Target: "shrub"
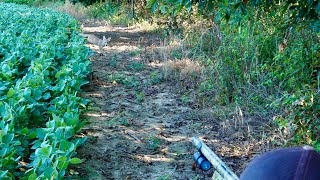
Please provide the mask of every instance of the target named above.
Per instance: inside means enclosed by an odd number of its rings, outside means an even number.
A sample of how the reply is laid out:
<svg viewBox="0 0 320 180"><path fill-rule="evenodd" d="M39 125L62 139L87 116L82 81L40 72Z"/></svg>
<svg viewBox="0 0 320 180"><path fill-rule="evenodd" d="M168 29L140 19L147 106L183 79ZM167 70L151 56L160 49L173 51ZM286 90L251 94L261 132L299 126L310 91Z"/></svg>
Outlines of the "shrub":
<svg viewBox="0 0 320 180"><path fill-rule="evenodd" d="M262 8L247 8L247 15L241 15L241 22L236 16L228 17L230 21L213 19L209 16L202 16L196 7L192 6L191 10L181 9L180 13L174 13L167 19L179 27L172 28L172 23L167 22L167 29L174 29L173 33L169 33L171 37L182 38L183 43L182 48L183 56L191 58L193 61L198 60L204 68L197 84L197 97L202 106L227 106L239 105L246 115L254 115L265 116L269 118L276 114L276 124L288 133L282 137L289 145L306 144L315 145L320 151L318 138L319 130L319 108L320 60L320 48L319 33L311 26L307 26L308 22L297 24L289 24L290 12L279 13L282 7L273 7L273 11L266 11ZM304 101L298 105L294 102Z"/></svg>

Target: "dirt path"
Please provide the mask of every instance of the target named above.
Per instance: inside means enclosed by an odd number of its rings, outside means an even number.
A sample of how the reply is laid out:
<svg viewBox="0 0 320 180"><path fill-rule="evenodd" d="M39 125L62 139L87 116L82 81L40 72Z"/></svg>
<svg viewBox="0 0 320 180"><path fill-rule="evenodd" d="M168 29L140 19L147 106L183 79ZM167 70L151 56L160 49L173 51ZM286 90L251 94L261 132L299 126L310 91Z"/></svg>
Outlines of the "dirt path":
<svg viewBox="0 0 320 180"><path fill-rule="evenodd" d="M206 110L201 110L201 115L194 113L194 107L181 103L180 96L177 92L176 86L169 82L164 81L161 74L161 66L163 66L162 47L162 41L157 35L146 32L142 32L137 28L99 26L98 24L84 24L84 31L102 37L102 35L112 38L110 44L101 51L102 55L97 54L92 58L93 68L93 76L89 86L85 87L86 97L92 100L94 104L90 112L85 115L90 123L82 132L88 136L87 142L79 150L79 155L84 161L81 165L72 169L71 173L85 179L165 179L208 179L212 176L213 170L204 172L194 167L192 156L195 150L191 143L191 136L200 136L219 154L224 160L228 164L238 173L243 169L243 163L251 157L249 150L253 148L246 143L240 127L237 132L231 131L228 135L228 129L224 129L222 124L212 120ZM238 146L232 145L240 141L244 143ZM96 46L89 45L93 50L97 50Z"/></svg>

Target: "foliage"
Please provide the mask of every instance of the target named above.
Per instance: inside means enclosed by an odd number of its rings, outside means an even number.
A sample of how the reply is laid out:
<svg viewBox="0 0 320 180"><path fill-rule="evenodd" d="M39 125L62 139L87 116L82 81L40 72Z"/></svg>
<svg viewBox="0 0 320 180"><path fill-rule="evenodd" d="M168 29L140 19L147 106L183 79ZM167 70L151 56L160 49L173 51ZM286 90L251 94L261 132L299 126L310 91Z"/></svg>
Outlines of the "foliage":
<svg viewBox="0 0 320 180"><path fill-rule="evenodd" d="M94 18L105 18L109 15L108 14L107 10L104 4L96 3L94 4L93 4L89 6L88 7L88 16Z"/></svg>
<svg viewBox="0 0 320 180"><path fill-rule="evenodd" d="M137 61L132 61L128 64L127 68L130 69L132 69L134 71L141 71L145 69L146 68L145 64L142 63Z"/></svg>
<svg viewBox="0 0 320 180"><path fill-rule="evenodd" d="M160 141L162 140L157 137L153 135L152 135L150 136L147 138L146 137L147 144L146 148L152 150L157 150L160 146L162 142Z"/></svg>
<svg viewBox="0 0 320 180"><path fill-rule="evenodd" d="M320 2L311 0L312 1L301 1L297 0L285 1L272 1L250 0L236 0L232 1L220 0L211 1L205 0L200 1L196 0L195 1L179 0L170 0L166 1L162 0L148 0L147 7L153 12L158 12L162 14L168 15L174 18L182 11L190 12L196 6L197 11L209 19L216 22L222 19L228 20L232 20L236 22L241 22L242 17L246 14L250 15L251 7L255 7L264 11L270 12L275 10L279 13L288 15L287 21L293 23L300 23L309 24L315 27L319 32L320 28L320 23L319 19L320 13Z"/></svg>
<svg viewBox="0 0 320 180"><path fill-rule="evenodd" d="M285 34L284 30L267 19L272 18L268 12L253 20L243 18L241 26L236 26L226 22L221 23L222 31L222 38L220 42L211 42L206 44L213 44L212 49L208 48L201 48L201 52L196 48L195 54L206 53L206 58L202 59L202 64L206 66L205 76L200 84L199 90L201 95L206 97L206 102L208 106L213 103L222 105L226 105L234 103L240 105L243 110L248 114L253 113L265 114L270 117L270 114L276 114L276 122L282 130L287 133L283 138L291 145L309 144L319 148L318 136L319 132L319 111L317 97L319 97L319 54L320 46L319 37L313 30L306 27L300 30L294 29L290 34L287 45L283 51L277 48L284 41L283 34ZM301 98L305 103L301 105L291 104ZM277 23L284 20L279 17L273 17ZM213 102L207 99L212 91L212 96ZM210 57L209 53L214 55Z"/></svg>
<svg viewBox="0 0 320 180"><path fill-rule="evenodd" d="M152 85L159 84L163 81L163 77L162 74L157 71L153 71L153 73L152 71L150 75L151 83Z"/></svg>
<svg viewBox="0 0 320 180"><path fill-rule="evenodd" d="M31 4L35 2L35 0L0 0L3 2L9 3L24 4Z"/></svg>
<svg viewBox="0 0 320 180"><path fill-rule="evenodd" d="M75 4L76 3L80 3L86 6L91 5L95 3L99 2L99 0L71 0L71 2Z"/></svg>
<svg viewBox="0 0 320 180"><path fill-rule="evenodd" d="M83 125L79 117L88 101L77 96L81 86L87 83L84 79L90 71L89 66L90 62L87 58L90 50L83 45L84 41L82 37L78 35L78 26L76 21L68 16L48 9L39 9L13 4L0 3L0 19L6 19L0 22L0 119L0 179L8 178L13 179L61 179L66 173L68 165L80 163L80 159L74 157L76 148L84 142L86 138L78 138L74 137Z"/></svg>
<svg viewBox="0 0 320 180"><path fill-rule="evenodd" d="M319 139L320 127L320 123L319 119L320 115L320 93L316 92L308 91L310 93L302 92L306 94L301 95L297 95L298 93L290 95L291 94L287 94L277 101L273 103L273 106L280 108L285 112L281 115L276 117L275 120L278 124L285 138L289 140L288 145L300 145L309 144L315 146L316 150L320 151L320 143Z"/></svg>
<svg viewBox="0 0 320 180"><path fill-rule="evenodd" d="M320 79L319 52L320 48L319 35L319 1L286 1L268 4L261 1L239 1L235 2L229 1L172 1L150 0L147 6L156 13L163 14L167 20L167 28L173 29L177 36L182 38L183 46L188 48L181 50L190 58L200 61L205 68L198 83L197 92L198 101L204 106L220 105L225 106L235 104L240 106L246 114L263 114L271 119L272 114L276 115L279 126L290 134L284 137L290 145L299 144L308 144L320 147L317 139L319 118L318 107L319 102L315 100L318 95ZM306 105L292 105L292 99L305 99Z"/></svg>
<svg viewBox="0 0 320 180"><path fill-rule="evenodd" d="M132 6L131 1L105 1L103 2L99 1L101 2L96 2L92 4L88 5L85 4L87 9L87 13L89 17L107 20L108 24L123 25L132 25L135 23L144 22L144 19L150 18L150 13L146 10L145 5L145 1L134 1L135 5L134 6L134 11L135 17L134 16L133 18L132 10ZM138 16L140 18L134 18Z"/></svg>
<svg viewBox="0 0 320 180"><path fill-rule="evenodd" d="M124 4L119 4L111 2L106 2L108 3L95 3L85 7L87 7L87 13L89 17L94 18L100 19L104 19L108 20L108 23L113 24L120 24L127 25L133 21L133 20L130 14L129 8L131 8L128 5Z"/></svg>
<svg viewBox="0 0 320 180"><path fill-rule="evenodd" d="M124 85L128 88L138 88L140 85L140 83L137 77L133 76L126 75L117 73L116 73L109 75L107 78L107 80L110 82Z"/></svg>
<svg viewBox="0 0 320 180"><path fill-rule="evenodd" d="M118 60L118 56L115 54L114 56L113 54L109 64L111 67L116 68L117 67L119 63Z"/></svg>
<svg viewBox="0 0 320 180"><path fill-rule="evenodd" d="M145 93L142 91L136 91L135 94L135 100L138 102L143 102L145 97Z"/></svg>

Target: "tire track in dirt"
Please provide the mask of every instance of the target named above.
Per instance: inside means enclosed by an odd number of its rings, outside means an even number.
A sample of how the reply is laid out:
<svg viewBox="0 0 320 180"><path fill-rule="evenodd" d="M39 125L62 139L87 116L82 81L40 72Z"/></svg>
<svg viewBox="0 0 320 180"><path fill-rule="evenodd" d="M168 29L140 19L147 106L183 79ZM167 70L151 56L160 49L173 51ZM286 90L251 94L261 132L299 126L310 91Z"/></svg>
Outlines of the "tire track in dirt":
<svg viewBox="0 0 320 180"><path fill-rule="evenodd" d="M191 136L201 136L207 144L219 152L224 147L230 148L223 153L223 159L238 173L243 169L244 164L240 162L248 161L251 156L248 149L233 146L234 141L243 141L240 129L237 130L233 140L220 123L205 117L206 115L194 117L194 110L192 106L183 105L179 100L175 84L161 80L161 67L164 63L162 59L163 47L161 39L155 34L141 31L137 28L100 26L96 24L88 23L83 26L85 33L94 34L99 37L111 37L111 43L101 51L102 55L96 53L92 58L92 68L93 72L92 79L88 86L84 87L85 97L93 100L93 107L85 116L90 124L83 129L83 133L88 136L88 140L79 150L79 156L84 162L80 165L72 168L70 174L85 179L173 179L210 179L213 173L212 169L206 172L194 168L192 156L195 150L191 143ZM94 50L99 50L95 45L89 45ZM227 151L236 151L240 153L235 155ZM250 148L248 142L244 142L245 146Z"/></svg>

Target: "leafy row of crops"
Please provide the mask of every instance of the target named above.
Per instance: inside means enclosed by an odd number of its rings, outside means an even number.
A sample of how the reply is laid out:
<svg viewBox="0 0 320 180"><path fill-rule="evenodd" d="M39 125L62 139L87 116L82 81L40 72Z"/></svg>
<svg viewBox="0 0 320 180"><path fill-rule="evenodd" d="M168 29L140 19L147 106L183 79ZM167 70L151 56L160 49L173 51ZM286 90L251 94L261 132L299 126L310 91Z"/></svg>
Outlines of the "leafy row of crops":
<svg viewBox="0 0 320 180"><path fill-rule="evenodd" d="M86 140L75 136L84 123L79 121L79 116L87 104L87 100L77 96L81 86L87 83L85 79L90 70L88 57L90 50L84 46L84 39L78 35L78 29L77 21L66 15L47 9L39 9L13 4L0 3L0 131L0 179L59 179L65 175L69 164L81 163L80 159L74 157L76 148Z"/></svg>

